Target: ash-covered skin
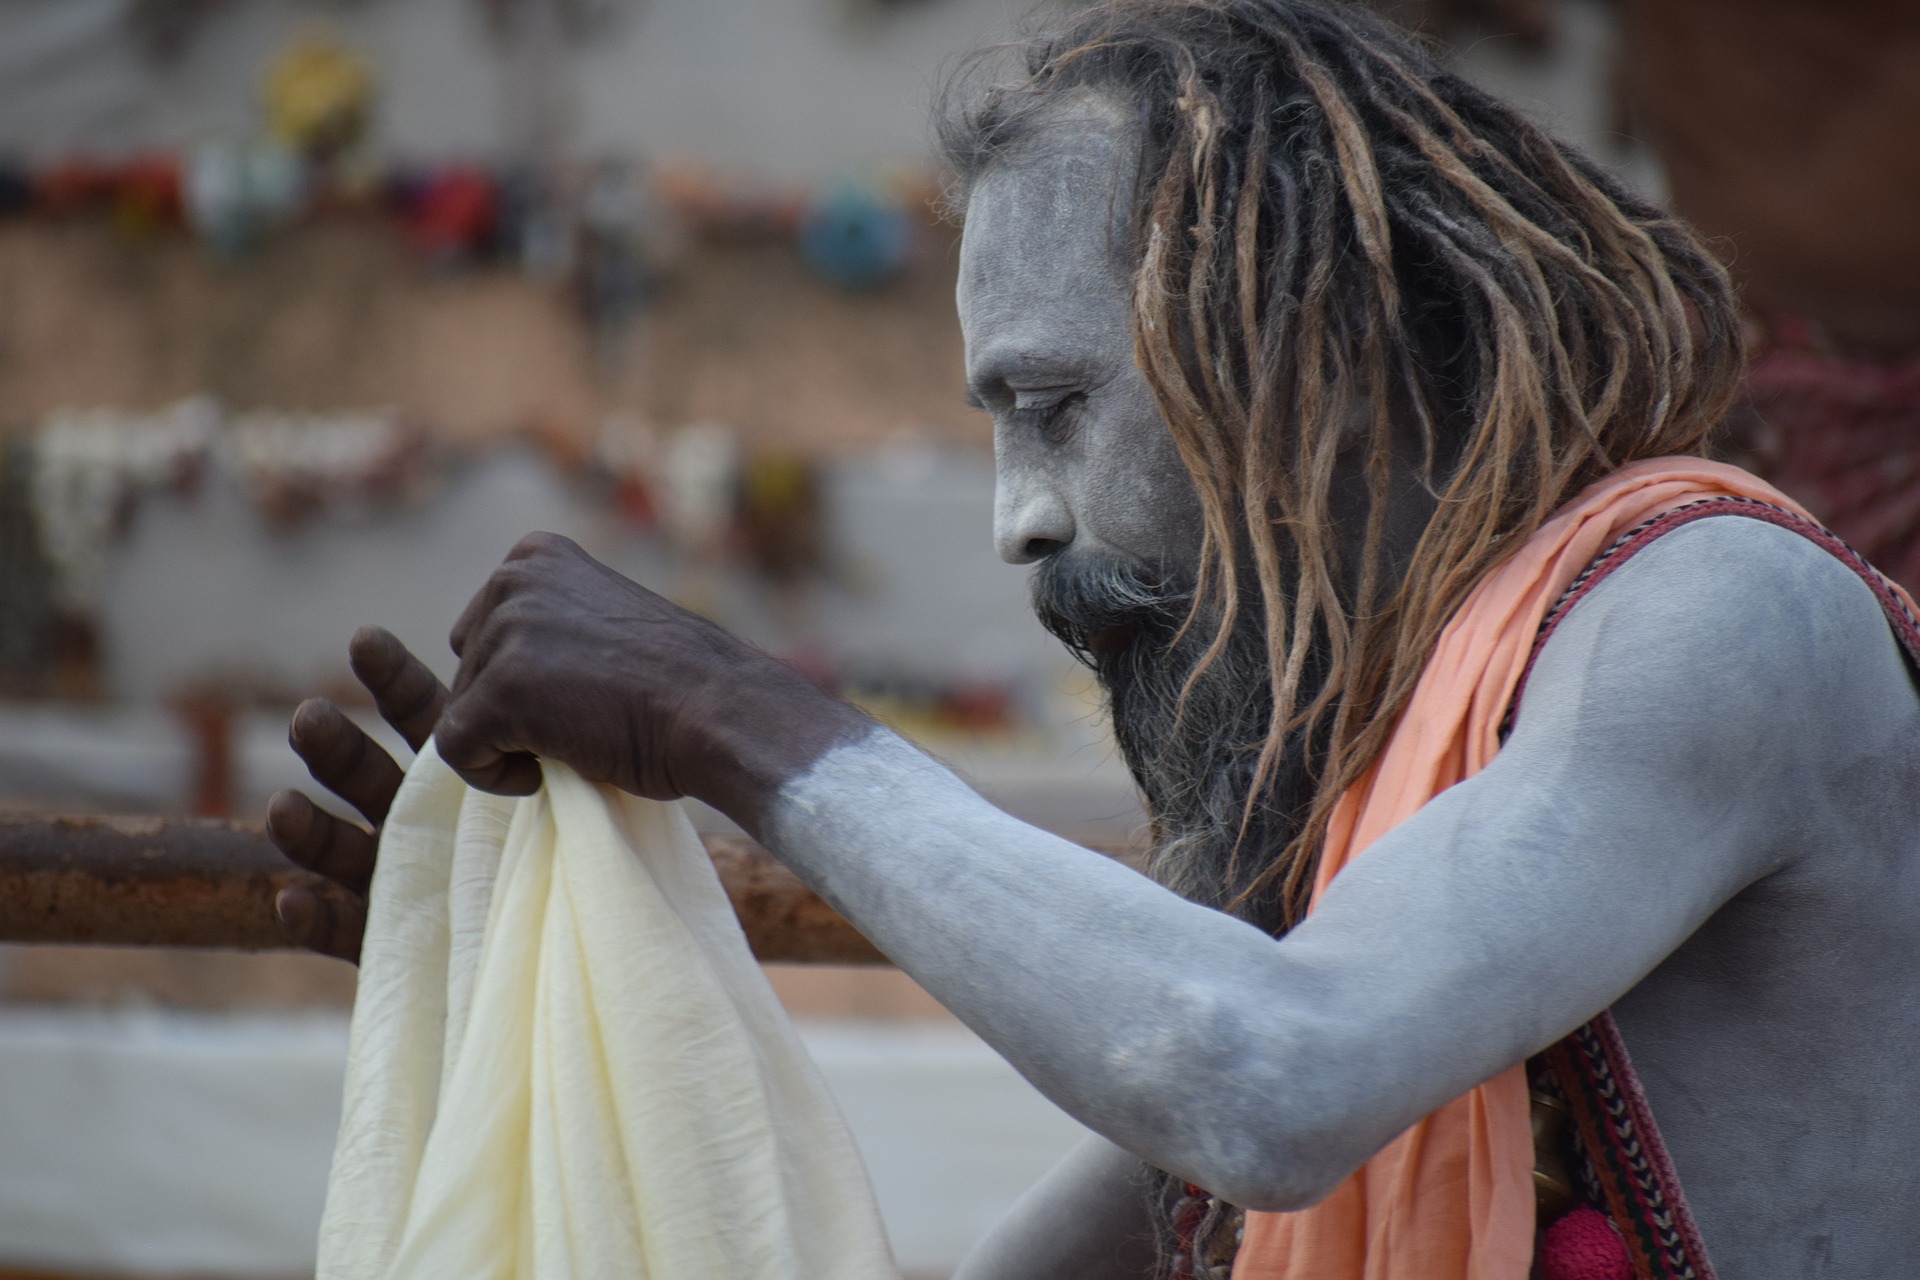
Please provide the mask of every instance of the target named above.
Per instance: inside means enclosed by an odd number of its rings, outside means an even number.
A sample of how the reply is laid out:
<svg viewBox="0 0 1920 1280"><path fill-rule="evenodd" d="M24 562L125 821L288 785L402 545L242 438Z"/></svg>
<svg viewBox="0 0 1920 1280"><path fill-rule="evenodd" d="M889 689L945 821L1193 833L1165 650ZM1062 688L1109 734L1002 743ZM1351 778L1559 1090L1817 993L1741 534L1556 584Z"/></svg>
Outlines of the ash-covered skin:
<svg viewBox="0 0 1920 1280"><path fill-rule="evenodd" d="M1920 946L1920 695L1873 597L1851 572L1797 535L1746 519L1699 521L1661 539L1592 591L1544 649L1511 741L1487 770L1439 797L1351 864L1310 919L1280 940L997 811L938 764L752 649L596 564L562 539L533 538L483 591L456 632L463 666L439 725L442 753L479 786L525 790L531 752L649 795L699 795L731 813L1049 1096L1100 1134L1047 1178L962 1269L967 1280L1141 1275L1148 1264L1139 1160L1254 1208L1307 1206L1409 1123L1613 1005L1721 1275L1893 1280L1920 1258L1920 1071ZM1191 493L1131 361L1123 270L1111 262L1117 185L1132 168L1125 128L1095 112L989 173L969 206L960 304L974 389L995 417L1001 483L995 542L1017 564L1052 555L1138 564L1177 580L1198 548ZM296 716L295 739L319 776L379 820L392 776L318 705ZM372 850L302 799L282 795L270 815L276 839L295 856L363 888ZM357 637L355 663L386 709L417 734L446 697L390 637ZM295 936L349 952L358 922L295 894L281 912ZM1075 395L1070 422L1042 410Z"/></svg>
<svg viewBox="0 0 1920 1280"><path fill-rule="evenodd" d="M1213 614L1192 615L1202 534L1199 503L1146 379L1133 359L1128 254L1132 185L1138 142L1128 110L1112 97L1089 91L1069 96L1027 142L983 175L968 200L956 300L966 329L969 397L994 417L997 478L994 543L1009 564L1037 563L1031 587L1036 616L1095 671L1108 697L1116 738L1152 815L1154 877L1194 900L1221 907L1235 901L1263 866L1257 851L1284 847L1303 819L1313 791L1301 743L1295 742L1257 805L1246 804L1273 705L1260 601L1247 598L1225 648L1190 681L1215 636ZM1247 903L1240 913L1272 931L1278 924L1273 893Z"/></svg>
<svg viewBox="0 0 1920 1280"><path fill-rule="evenodd" d="M987 174L968 198L956 299L967 341L966 368L970 396L993 416L996 469L994 546L1007 563L1030 564L1064 551L1077 559L1113 558L1154 569L1192 570L1202 540L1199 504L1145 377L1134 361L1128 284L1129 194L1138 152L1122 108L1104 98L1086 95L1055 113L1058 119L1016 157Z"/></svg>

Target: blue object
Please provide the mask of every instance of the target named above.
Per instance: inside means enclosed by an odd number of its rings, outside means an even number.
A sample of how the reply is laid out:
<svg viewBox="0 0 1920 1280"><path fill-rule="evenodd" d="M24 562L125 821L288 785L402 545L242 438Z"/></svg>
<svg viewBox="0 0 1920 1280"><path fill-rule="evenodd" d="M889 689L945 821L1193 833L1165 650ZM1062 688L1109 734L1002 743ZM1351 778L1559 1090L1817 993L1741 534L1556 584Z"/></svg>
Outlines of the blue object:
<svg viewBox="0 0 1920 1280"><path fill-rule="evenodd" d="M813 201L802 216L798 230L799 246L804 260L823 277L842 288L857 290L874 287L895 276L905 264L912 244L913 226L910 216L898 201L858 188L841 188Z"/></svg>

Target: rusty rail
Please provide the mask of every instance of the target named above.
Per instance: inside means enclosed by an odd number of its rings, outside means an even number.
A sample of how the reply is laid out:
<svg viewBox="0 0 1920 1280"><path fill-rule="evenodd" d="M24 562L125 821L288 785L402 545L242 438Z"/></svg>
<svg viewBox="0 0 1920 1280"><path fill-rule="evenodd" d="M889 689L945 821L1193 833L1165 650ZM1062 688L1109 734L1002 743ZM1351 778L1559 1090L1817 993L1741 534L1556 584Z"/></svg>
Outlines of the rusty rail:
<svg viewBox="0 0 1920 1280"><path fill-rule="evenodd" d="M0 815L0 942L220 948L260 951L292 949L273 922L272 902L280 887L306 882L331 893L331 886L283 859L255 824L207 820ZM741 836L707 837L707 846L756 956L769 962L885 965L886 958L835 911L756 845Z"/></svg>

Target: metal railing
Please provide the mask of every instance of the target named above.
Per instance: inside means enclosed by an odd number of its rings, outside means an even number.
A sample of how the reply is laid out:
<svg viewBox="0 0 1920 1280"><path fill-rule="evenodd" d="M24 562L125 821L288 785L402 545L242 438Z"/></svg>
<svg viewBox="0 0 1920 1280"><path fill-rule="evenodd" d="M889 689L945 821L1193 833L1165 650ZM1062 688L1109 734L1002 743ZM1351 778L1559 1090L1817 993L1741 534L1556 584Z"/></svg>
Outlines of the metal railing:
<svg viewBox="0 0 1920 1280"><path fill-rule="evenodd" d="M335 887L290 863L270 844L258 824L204 819L0 815L0 942L218 948L258 951L295 949L275 926L273 900L280 888L305 883L325 894ZM756 957L765 962L884 965L887 959L840 915L753 842L742 836L706 836L706 844Z"/></svg>

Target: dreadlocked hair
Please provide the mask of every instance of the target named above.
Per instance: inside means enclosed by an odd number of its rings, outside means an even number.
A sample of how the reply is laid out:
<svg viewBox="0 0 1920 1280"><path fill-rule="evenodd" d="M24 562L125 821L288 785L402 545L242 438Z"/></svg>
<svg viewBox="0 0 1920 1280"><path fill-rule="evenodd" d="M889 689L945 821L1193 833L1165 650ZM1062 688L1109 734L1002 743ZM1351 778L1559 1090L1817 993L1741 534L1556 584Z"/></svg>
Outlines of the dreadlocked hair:
<svg viewBox="0 0 1920 1280"><path fill-rule="evenodd" d="M1296 835L1245 880L1236 904L1262 893L1277 901L1280 928L1302 917L1332 805L1378 758L1446 623L1473 587L1579 489L1635 459L1696 452L1732 402L1743 368L1739 325L1727 275L1692 231L1437 62L1427 48L1374 14L1335 0L1110 0L1025 41L1020 82L951 90L939 122L956 208L971 185L1072 93L1100 93L1129 110L1140 144L1132 211L1134 349L1198 493L1205 533L1191 627L1204 616L1217 630L1186 687L1221 654L1244 608L1261 611L1273 708L1246 805L1249 820L1289 744L1317 743L1309 807ZM1418 461L1433 514L1409 556L1389 565L1385 541L1396 446ZM1329 503L1337 456L1364 449L1367 513L1357 563L1343 563Z"/></svg>

